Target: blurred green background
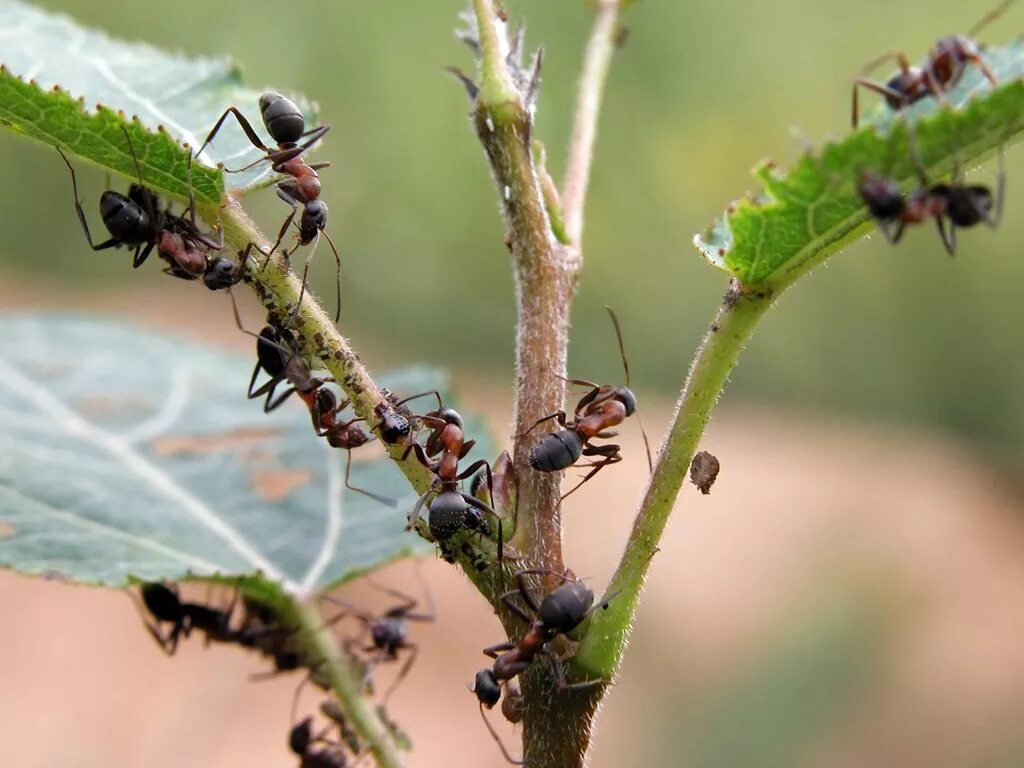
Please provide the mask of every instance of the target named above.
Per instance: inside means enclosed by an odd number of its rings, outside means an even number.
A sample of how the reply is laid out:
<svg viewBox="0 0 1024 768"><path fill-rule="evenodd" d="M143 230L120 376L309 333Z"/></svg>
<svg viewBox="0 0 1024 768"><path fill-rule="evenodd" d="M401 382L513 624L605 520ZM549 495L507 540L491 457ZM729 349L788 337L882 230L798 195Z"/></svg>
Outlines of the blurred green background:
<svg viewBox="0 0 1024 768"><path fill-rule="evenodd" d="M915 2L790 0L780 3L644 1L627 16L630 37L611 73L587 215L586 268L575 312L571 372L595 380L615 379L619 364L602 306L614 304L623 320L638 388L674 392L727 281L692 249L690 239L734 198L755 187L747 170L764 155L788 166L806 142L843 134L848 124L850 79L868 59L889 49L905 50L916 60L938 36L967 29L985 8L952 0L933 0L925 16ZM502 372L511 366L514 308L502 228L486 163L467 122L465 94L440 68L471 63L451 33L463 0L369 6L348 0L282 4L259 1L243 5L182 0L169 4L46 0L40 4L121 36L195 54L230 53L243 67L249 84L304 92L321 102L323 120L335 126L317 157L334 161L323 175L331 216L330 231L344 255L345 324L365 358L414 359ZM1017 245L1023 228L1016 213L1024 160L1010 152L1008 214L1000 231L964 233L957 259L947 259L929 226L914 232L895 250L877 236L856 244L785 297L758 333L734 379L730 396L931 426L975 438L1008 461L1024 454L1024 347L1017 333L1024 316L1017 294L1024 270ZM74 283L81 291L162 278L155 268L129 274L123 255L86 252L73 215L65 170L46 147L1 135L0 158L8 181L0 191L6 226L0 258L8 275ZM580 54L591 16L582 0L518 0L510 9L528 22L528 44L546 47L545 76L539 110L539 134L548 144L553 173L560 177ZM284 210L270 191L257 194L250 205L267 231L275 230ZM1020 13L1012 11L984 33L993 42L1013 38L1020 27ZM103 177L95 172L84 180L86 196L98 193ZM316 284L327 293L329 260L321 258ZM995 171L988 166L977 176L987 182Z"/></svg>
<svg viewBox="0 0 1024 768"><path fill-rule="evenodd" d="M1017 480L1024 451L1024 309L1019 302L1024 156L1016 149L1008 154L1009 194L1002 229L962 233L957 259L947 259L932 226L912 231L897 249L877 236L856 243L785 296L755 337L732 381L728 401L809 414L819 431L783 435L747 419L728 428L732 481L716 488L711 514L682 516L656 567L678 569L651 581L621 686L609 700L608 730L629 731L620 752L598 750L600 765L788 766L825 764L814 750L848 719L832 755L879 747L889 734L926 746L942 719L914 718L913 707L880 709L868 693L901 691L899 675L917 668L929 683L947 669L944 655L918 668L918 644L900 645L905 624L920 627L915 644L949 639L920 618L925 570L950 589L943 601L961 609L949 632L977 632L949 686L980 679L1024 687L1024 670L976 670L976 658L1004 659L985 645L1024 634L1018 574L997 565L990 581L948 561L1021 562L1020 503L999 506L976 474L967 475L959 496L937 482L956 473L964 443L977 446ZM44 0L38 4L123 37L196 54L228 53L242 65L251 86L304 92L321 103L321 119L334 125L316 159L335 163L322 174L334 238L344 261L344 329L369 365L418 360L451 366L468 386L507 379L512 359L514 305L502 224L487 164L469 126L465 94L441 67L470 67L469 53L451 34L464 0L368 4L364 2L231 3L185 0L165 4ZM603 305L614 305L624 325L636 388L672 397L728 281L691 248L691 237L754 185L748 169L766 155L788 167L806 145L847 131L851 78L867 61L886 50L903 50L917 60L938 37L968 29L988 6L953 0L914 1L791 0L776 3L641 0L628 15L629 42L614 60L587 212L586 266L574 315L571 374L600 381L619 379L620 365ZM53 286L82 295L148 290L165 301L208 301L205 291L164 278L153 263L133 274L126 253L89 253L75 219L66 170L50 149L0 132L4 227L0 272L11 285ZM583 0L505 0L514 17L528 19L528 44L546 47L538 133L546 142L554 175L561 176L578 67L591 16ZM614 561L617 541L602 552L593 539L614 536L644 477L638 467L624 491L625 463L615 482L590 489L607 522L586 531L579 572L597 575ZM1023 694L1002 709L1010 723L998 738L971 747L995 768L1024 765L1017 715ZM957 448L938 457L890 438L893 424L953 434ZM699 638L718 638L716 620L746 642L718 668ZM276 231L285 208L268 189L246 203L268 233ZM969 623L986 585L999 594L987 606L1018 630L986 634L983 622ZM847 464L845 481L826 471L795 488L779 478L794 467L814 469L825 456ZM437 666L446 692L492 629ZM884 442L850 439L836 413L891 430ZM961 765L946 742L973 739L954 729L915 765ZM1017 36L1024 18L1022 5L985 31L984 39L999 43ZM958 707L960 692L920 685L922 699ZM650 742L636 755L630 716L643 711ZM314 278L321 294L330 296L331 260L321 253ZM795 574L790 550L757 564L782 539L810 563ZM82 170L85 198L98 198L103 174ZM910 563L895 587L881 553ZM857 576L836 585L836 562L848 557ZM772 603L761 594L777 572L786 585ZM936 509L942 499L963 515L956 527ZM875 711L885 727L858 729ZM448 637L424 648L457 651ZM750 630L767 612L773 630ZM984 183L995 176L991 165L974 173ZM483 622L477 602L464 615ZM861 543L875 530L877 551Z"/></svg>

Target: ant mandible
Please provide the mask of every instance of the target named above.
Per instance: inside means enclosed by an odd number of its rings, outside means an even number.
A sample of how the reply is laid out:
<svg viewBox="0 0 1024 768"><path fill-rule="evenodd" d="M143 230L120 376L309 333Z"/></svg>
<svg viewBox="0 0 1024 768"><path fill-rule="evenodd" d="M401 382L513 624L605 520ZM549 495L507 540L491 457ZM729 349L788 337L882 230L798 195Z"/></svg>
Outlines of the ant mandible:
<svg viewBox="0 0 1024 768"><path fill-rule="evenodd" d="M886 239L894 245L900 241L908 224L919 224L930 218L934 219L943 245L951 257L956 253L956 229L973 227L982 224L994 229L1000 224L1005 194L1004 150L999 150L999 168L995 193L986 185L968 185L963 182L959 165L955 167L951 182L929 183L914 143L910 138L910 145L915 158L920 186L904 196L895 180L869 169L862 171L856 190Z"/></svg>
<svg viewBox="0 0 1024 768"><path fill-rule="evenodd" d="M898 52L887 53L866 66L861 76L855 79L852 91L852 125L856 130L859 120L859 88L866 88L882 95L891 109L899 110L932 95L939 99L960 82L968 63L974 63L993 87L997 84L995 76L981 56L981 48L972 38L986 26L1003 14L1015 0L1006 0L981 19L966 35L947 36L935 43L920 67L912 66L905 54ZM884 62L895 58L900 70L884 84L869 79L864 76Z"/></svg>
<svg viewBox="0 0 1024 768"><path fill-rule="evenodd" d="M418 575L426 598L427 608L425 612L415 611L419 604L417 599L398 590L381 587L368 579L367 583L374 588L398 599L401 603L385 611L378 616L362 610L342 599L327 594L324 599L349 611L362 623L364 632L369 632L371 644L363 648L363 652L376 654L368 663L365 678L369 679L376 667L386 661L395 661L403 650L408 652L407 658L394 680L382 696L381 706L386 707L390 697L408 674L418 655L418 645L408 640L407 621L432 622L436 620L436 608L431 591Z"/></svg>
<svg viewBox="0 0 1024 768"><path fill-rule="evenodd" d="M620 446L616 444L597 446L590 443L593 438L612 438L618 433L606 431L636 413L636 400L634 393L629 389L630 377L620 326L616 315L610 307L606 307L613 324L626 376L626 387L615 387L582 380L568 379L568 383L592 388L577 404L572 422L567 422L566 412L561 411L539 419L522 435L524 436L545 421L556 420L564 428L543 438L530 450L529 463L534 469L545 472L560 471L572 466L582 456L597 456L601 459L590 464L591 468L581 481L561 498L568 497L606 466L622 461ZM647 452L649 469L652 465L646 433L640 424Z"/></svg>
<svg viewBox="0 0 1024 768"><path fill-rule="evenodd" d="M75 170L61 148L56 148L71 173L76 212L90 248L95 252L123 246L134 247L133 268L139 268L154 250L169 264L164 271L175 277L192 280L202 277L206 286L212 290L229 287L241 281L243 275L241 266L224 257L208 260L208 251L223 249L223 231L219 226L217 240L201 231L196 223L194 193L192 189L190 161L188 168L189 218L175 216L160 207L159 197L143 185L140 165L129 134L122 124L121 128L133 159L139 181L131 185L127 196L113 190L103 191L100 200L101 217L111 237L100 243L94 243L79 197Z"/></svg>
<svg viewBox="0 0 1024 768"><path fill-rule="evenodd" d="M265 145L244 115L234 106L229 107L219 118L196 154L200 155L215 137L228 117L233 115L251 143L266 154L243 168L225 171L231 173L245 171L261 162L269 161L274 172L289 175L275 185L277 195L293 209L282 225L275 243L267 255L267 263L280 244L293 221L298 210L302 211L298 227L299 233L296 248L314 243L323 232L333 252L338 272L338 311L340 315L340 257L326 230L328 206L320 198L321 184L317 171L330 166L330 162L308 164L302 156L332 128L329 124L306 130L304 117L296 104L279 93L268 92L261 95L259 105L262 120L266 129L277 145L277 149L271 149ZM303 276L303 291L313 255L306 260ZM284 251L286 258L296 249Z"/></svg>

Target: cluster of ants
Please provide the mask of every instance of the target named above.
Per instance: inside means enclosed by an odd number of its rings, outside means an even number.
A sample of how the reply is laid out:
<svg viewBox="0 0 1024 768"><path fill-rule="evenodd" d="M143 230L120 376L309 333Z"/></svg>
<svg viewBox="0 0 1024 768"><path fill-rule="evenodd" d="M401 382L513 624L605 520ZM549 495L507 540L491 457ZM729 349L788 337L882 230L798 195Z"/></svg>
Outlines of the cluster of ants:
<svg viewBox="0 0 1024 768"><path fill-rule="evenodd" d="M285 259L325 234L338 264L338 314L340 310L340 258L325 230L327 215L317 171L330 163L308 164L302 156L331 129L328 124L307 130L298 106L278 93L266 93L259 104L264 126L278 147L269 149L237 107L230 107L216 122L199 152L189 156L189 206L177 216L145 185L129 134L122 128L139 179L125 195L109 189L100 196L101 217L111 237L95 244L80 202L74 168L61 152L71 172L77 216L93 251L125 246L134 249L133 266L138 268L155 249L170 276L201 281L211 290L229 290L244 279L254 247L268 262L294 224L297 230L295 245L281 251ZM411 454L430 472L431 483L408 514L408 528L414 528L426 507L428 531L447 560L458 559L449 542L461 531L496 539L499 564L503 554L504 522L493 506L492 466L483 458L459 469L475 442L465 438L462 417L433 390L401 399L389 392L375 410L374 432L384 444L405 446L403 460ZM494 662L477 673L472 687L485 723L508 761L515 763L484 714L502 699L502 714L514 724L522 717L522 699L516 679L542 657L554 666L556 681L565 688L595 685L604 681L565 682L563 661L553 649L553 641L578 629L591 613L612 598L596 603L593 591L572 575L523 568L516 575L516 588L499 596L500 604L529 626L519 639L483 649ZM191 180L191 159L201 154L232 114L262 156L238 172L264 161L285 178L276 183L277 195L292 208L269 252L251 243L234 261L221 255L224 231L204 232L197 223ZM141 587L148 631L169 655L195 630L210 643L225 643L256 651L273 663L273 674L300 669L317 686L328 689L320 660L310 657L299 630L266 603L236 594L226 609L183 600L173 586L152 582ZM1005 186L1002 164L995 194L988 186L964 184L957 168L950 183L929 182L911 136L921 186L904 196L897 182L872 169L863 170L856 189L887 239L898 243L907 225L934 219L948 253L956 251L956 228L998 224ZM316 434L331 446L350 451L374 437L358 425L365 420L340 418L349 403L326 386L333 379L314 376L288 320L271 315L259 335L244 330L235 306L237 326L257 339L257 362L246 394L270 412L296 393L308 409ZM606 467L623 460L619 444L593 442L615 437L614 428L636 413L636 399L629 387L629 370L617 317L609 308L626 376L626 387L569 379L567 383L588 388L570 417L563 410L541 418L521 438L545 422L554 421L561 427L540 439L529 452L529 467L540 472L563 471L586 456L588 471L563 499ZM859 121L858 92L862 87L881 94L891 108L898 111L929 96L940 99L961 80L968 65L975 64L990 83L997 82L972 37L1014 2L1006 0L964 36L948 37L936 43L921 66L913 67L903 54L887 54L870 66L895 58L900 71L884 84L859 77L853 88L853 125ZM352 616L361 623L362 635L346 640L346 648L364 663L366 687L376 666L405 654L404 664L383 697L382 710L416 658L417 645L408 640L406 622L434 620L432 599L426 612L417 612L418 601L396 590L384 590L402 602L377 616L329 596L343 610L328 623ZM310 716L291 726L288 742L303 768L344 768L361 763L368 753L335 704L328 702L321 711L332 725L317 733ZM526 577L545 574L563 583L539 598ZM424 396L436 396L438 408L415 415L407 403ZM345 482L349 488L394 506L396 502L349 484L350 460ZM306 261L301 287L304 292L312 253ZM469 494L461 483L474 477ZM270 378L257 387L261 370ZM486 569L490 563L477 559L477 568ZM718 472L716 459L707 487Z"/></svg>
<svg viewBox="0 0 1024 768"><path fill-rule="evenodd" d="M951 257L956 253L956 229L973 227L982 224L994 228L1000 223L1005 189L1005 176L1002 151L1000 147L998 178L995 193L989 186L966 184L962 178L959 163L955 163L952 179L948 182L932 182L928 177L908 121L907 136L917 174L919 185L908 193L903 193L898 182L873 169L862 169L855 189L887 240L894 244L900 241L907 226L934 220L944 247ZM890 108L899 111L930 96L944 102L946 94L960 82L970 64L975 65L992 86L998 84L994 74L982 56L982 47L972 39L981 29L1004 13L1015 0L1006 0L981 19L966 35L949 36L935 43L920 66L913 66L903 53L889 53L870 63L864 74L887 60L896 60L900 70L884 84L862 77L854 80L852 102L852 122L855 129L859 120L858 90L864 88L881 94Z"/></svg>

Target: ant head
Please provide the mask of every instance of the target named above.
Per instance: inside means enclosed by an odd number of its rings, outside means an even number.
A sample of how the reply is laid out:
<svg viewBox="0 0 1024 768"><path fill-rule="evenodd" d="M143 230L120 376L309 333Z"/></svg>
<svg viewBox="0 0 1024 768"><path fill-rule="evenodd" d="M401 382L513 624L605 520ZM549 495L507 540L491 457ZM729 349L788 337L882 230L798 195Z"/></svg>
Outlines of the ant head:
<svg viewBox="0 0 1024 768"><path fill-rule="evenodd" d="M140 589L144 604L151 614L159 621L178 621L182 615L182 606L176 589L158 582L142 584Z"/></svg>
<svg viewBox="0 0 1024 768"><path fill-rule="evenodd" d="M983 185L973 185L969 186L955 186L950 188L947 193L947 212L952 222L958 227L971 227L990 218L994 206L992 190Z"/></svg>
<svg viewBox="0 0 1024 768"><path fill-rule="evenodd" d="M582 581L567 581L547 595L541 603L538 613L541 621L547 629L562 633L570 632L585 618L594 600L594 593Z"/></svg>
<svg viewBox="0 0 1024 768"><path fill-rule="evenodd" d="M455 490L449 490L438 494L429 505L429 515L428 522L430 531L435 540L442 541L449 539L456 533L463 529L474 525L472 513L476 513L477 527L482 520L480 513L468 504L461 493Z"/></svg>
<svg viewBox="0 0 1024 768"><path fill-rule="evenodd" d="M470 690L474 693L482 705L490 709L499 701L501 694L501 686L497 681L491 669L482 669L476 674L474 683Z"/></svg>
<svg viewBox="0 0 1024 768"><path fill-rule="evenodd" d="M453 425L461 430L463 427L463 421L461 415L454 409L447 406L431 412L425 415L443 420L446 424Z"/></svg>
<svg viewBox="0 0 1024 768"><path fill-rule="evenodd" d="M857 193L868 208L872 216L876 219L887 221L895 220L905 208L905 202L901 191L897 182L871 169L866 169L861 172L857 188Z"/></svg>
<svg viewBox="0 0 1024 768"><path fill-rule="evenodd" d="M280 145L297 143L304 133L304 118L301 112L294 103L279 93L272 92L262 94L259 101L260 112L265 126L273 139Z"/></svg>
<svg viewBox="0 0 1024 768"><path fill-rule="evenodd" d="M635 413L636 407L636 398L632 390L626 387L616 387L614 397L624 405L627 417L631 416Z"/></svg>
<svg viewBox="0 0 1024 768"><path fill-rule="evenodd" d="M308 749L312 741L312 717L307 717L299 723L292 727L289 736L289 747L296 755L304 755Z"/></svg>
<svg viewBox="0 0 1024 768"><path fill-rule="evenodd" d="M327 215L328 209L326 203L318 199L314 199L305 204L301 219L300 228L303 237L311 238L318 232L325 228L327 221Z"/></svg>
<svg viewBox="0 0 1024 768"><path fill-rule="evenodd" d="M209 290L219 290L226 289L240 282L243 272L241 266L230 259L222 256L214 259L209 263L203 277L203 282Z"/></svg>

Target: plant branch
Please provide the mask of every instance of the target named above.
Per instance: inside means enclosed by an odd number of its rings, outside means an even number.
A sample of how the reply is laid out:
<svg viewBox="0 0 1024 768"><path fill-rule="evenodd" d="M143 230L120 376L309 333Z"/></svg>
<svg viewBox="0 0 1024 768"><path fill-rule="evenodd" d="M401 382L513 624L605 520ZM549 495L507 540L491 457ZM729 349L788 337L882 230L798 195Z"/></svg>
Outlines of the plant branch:
<svg viewBox="0 0 1024 768"><path fill-rule="evenodd" d="M480 48L480 86L474 106L474 125L491 164L508 228L507 244L513 257L519 319L516 350L517 374L515 410L513 424L515 447L513 460L519 483L519 523L513 543L533 565L561 572L560 477L555 473L540 473L529 468L527 447L521 437L539 419L564 407L564 383L557 377L566 375L569 309L579 267L578 251L564 247L554 238L532 149L531 136L533 121L529 90L521 90L510 68L505 23L490 0L474 0Z"/></svg>
<svg viewBox="0 0 1024 768"><path fill-rule="evenodd" d="M309 654L312 658L321 660L332 691L347 718L372 753L379 768L402 768L403 763L394 746L387 730L369 706L363 694L363 672L355 667L342 653L330 628L326 626L323 617L309 604L294 602L295 618Z"/></svg>
<svg viewBox="0 0 1024 768"><path fill-rule="evenodd" d="M608 608L595 613L572 664L574 674L584 678L612 679L618 669L632 623L632 618L652 559L658 551L658 544L714 407L742 350L760 320L778 295L772 291L748 288L734 280L699 349L679 399L676 415L661 451L650 482L636 518L623 555L608 587Z"/></svg>
<svg viewBox="0 0 1024 768"><path fill-rule="evenodd" d="M566 230L570 241L579 245L582 236L584 207L603 93L613 54L617 45L618 17L621 5L620 0L597 0L596 18L585 53L562 195L562 200Z"/></svg>

